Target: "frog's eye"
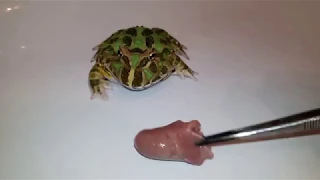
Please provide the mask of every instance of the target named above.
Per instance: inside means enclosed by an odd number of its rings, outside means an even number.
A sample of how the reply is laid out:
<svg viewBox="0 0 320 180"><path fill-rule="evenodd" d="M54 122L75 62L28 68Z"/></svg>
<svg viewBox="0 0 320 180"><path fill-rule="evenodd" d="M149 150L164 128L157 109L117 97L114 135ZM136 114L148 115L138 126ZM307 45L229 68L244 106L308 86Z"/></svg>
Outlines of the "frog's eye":
<svg viewBox="0 0 320 180"><path fill-rule="evenodd" d="M118 52L118 56L122 56L122 53L119 49Z"/></svg>
<svg viewBox="0 0 320 180"><path fill-rule="evenodd" d="M151 53L149 56L149 57L150 60L154 60L156 56L156 54L155 53Z"/></svg>

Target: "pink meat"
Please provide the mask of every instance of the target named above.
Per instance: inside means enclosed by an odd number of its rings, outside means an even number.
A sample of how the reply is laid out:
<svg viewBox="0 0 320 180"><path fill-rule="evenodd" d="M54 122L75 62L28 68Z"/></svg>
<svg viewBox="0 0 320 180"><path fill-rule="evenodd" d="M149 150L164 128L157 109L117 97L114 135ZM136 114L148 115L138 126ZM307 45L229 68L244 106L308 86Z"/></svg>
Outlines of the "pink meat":
<svg viewBox="0 0 320 180"><path fill-rule="evenodd" d="M142 155L148 158L152 159L163 160L180 161L188 163L194 165L202 165L206 159L213 159L213 154L210 146L200 146L202 147L195 146L195 142L201 140L204 134L201 131L201 125L198 120L193 120L188 122L184 122L180 120L174 122L165 126L160 127L151 129L146 129L139 132L136 136L134 140L135 147L138 152Z"/></svg>

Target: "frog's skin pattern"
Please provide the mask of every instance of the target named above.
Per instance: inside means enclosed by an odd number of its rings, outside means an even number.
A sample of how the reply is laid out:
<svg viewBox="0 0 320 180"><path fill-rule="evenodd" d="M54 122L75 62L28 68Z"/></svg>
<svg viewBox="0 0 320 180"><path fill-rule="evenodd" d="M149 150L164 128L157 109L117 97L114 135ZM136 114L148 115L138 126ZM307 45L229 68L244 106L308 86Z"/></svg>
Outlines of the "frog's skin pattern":
<svg viewBox="0 0 320 180"><path fill-rule="evenodd" d="M106 90L111 89L110 82L117 83L130 90L137 91L144 90L157 84L165 80L172 75L178 75L183 79L187 77L197 80L195 76L197 73L188 67L184 61L179 56L184 56L187 60L189 58L184 50L188 49L166 31L159 28L149 28L142 26L136 26L125 29L121 29L114 33L108 38L92 49L93 51L97 51L91 61L95 63L89 73L89 84L91 91L91 99L94 99L97 95L106 100L107 96Z"/></svg>

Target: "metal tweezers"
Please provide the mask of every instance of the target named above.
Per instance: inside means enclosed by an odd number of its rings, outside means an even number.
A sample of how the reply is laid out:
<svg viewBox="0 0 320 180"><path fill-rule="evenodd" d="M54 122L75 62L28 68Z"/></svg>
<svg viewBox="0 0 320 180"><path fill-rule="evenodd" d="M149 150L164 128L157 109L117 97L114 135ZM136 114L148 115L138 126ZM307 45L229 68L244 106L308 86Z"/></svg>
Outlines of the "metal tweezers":
<svg viewBox="0 0 320 180"><path fill-rule="evenodd" d="M305 136L315 135L320 134L320 108L311 110L299 113L266 122L245 127L207 136L204 136L204 139L201 141L196 143L197 146L201 146L208 145L214 146L243 143L261 141L278 139L298 137Z"/></svg>

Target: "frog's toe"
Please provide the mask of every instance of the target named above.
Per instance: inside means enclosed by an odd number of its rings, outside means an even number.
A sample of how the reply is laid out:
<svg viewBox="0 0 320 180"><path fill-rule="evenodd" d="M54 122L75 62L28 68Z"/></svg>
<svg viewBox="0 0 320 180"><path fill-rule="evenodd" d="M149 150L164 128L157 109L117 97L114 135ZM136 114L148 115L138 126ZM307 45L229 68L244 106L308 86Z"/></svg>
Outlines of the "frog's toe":
<svg viewBox="0 0 320 180"><path fill-rule="evenodd" d="M190 58L187 54L183 49L178 49L180 50L176 51L177 54L181 56L182 56L188 60L190 60Z"/></svg>
<svg viewBox="0 0 320 180"><path fill-rule="evenodd" d="M199 80L194 76L198 75L198 73L194 71L189 68L187 69L183 69L179 71L176 72L177 76L178 74L179 76L182 80L186 78L185 77L191 78L192 79L196 81Z"/></svg>
<svg viewBox="0 0 320 180"><path fill-rule="evenodd" d="M91 95L90 99L92 100L96 98L101 98L103 100L108 100L107 90L112 90L112 88L109 84L109 82L108 80L100 79L91 79L90 82Z"/></svg>
<svg viewBox="0 0 320 180"><path fill-rule="evenodd" d="M103 100L107 100L108 99L107 90L112 90L112 88L110 85L110 81L107 79L102 77L101 74L96 71L91 71L89 77L89 86L91 91L91 95L90 99L92 100L98 97L99 97Z"/></svg>
<svg viewBox="0 0 320 180"><path fill-rule="evenodd" d="M196 81L199 80L194 76L198 75L198 73L194 71L183 62L184 61L180 61L176 64L175 69L175 73L173 74L179 75L181 79L185 79L185 77L187 77L192 79Z"/></svg>

